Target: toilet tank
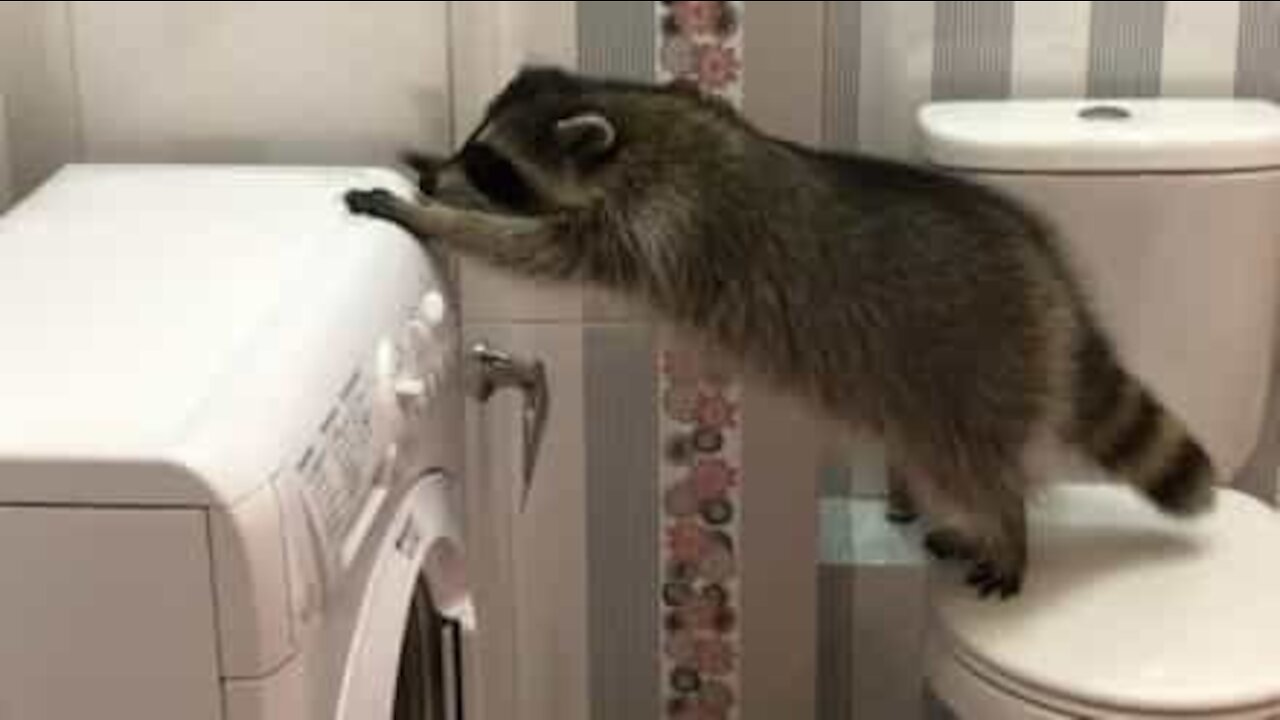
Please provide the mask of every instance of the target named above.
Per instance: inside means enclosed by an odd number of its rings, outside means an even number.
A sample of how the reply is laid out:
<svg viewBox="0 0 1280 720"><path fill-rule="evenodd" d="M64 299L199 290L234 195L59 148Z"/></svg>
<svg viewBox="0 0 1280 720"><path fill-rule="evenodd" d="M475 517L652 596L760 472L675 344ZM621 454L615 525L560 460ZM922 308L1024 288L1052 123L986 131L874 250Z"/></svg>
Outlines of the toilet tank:
<svg viewBox="0 0 1280 720"><path fill-rule="evenodd" d="M1270 385L1280 263L1280 107L1263 101L1147 99L1097 102L1060 100L949 102L926 105L919 114L927 159L936 166L963 173L1025 201L1055 224L1082 282L1127 366L1188 423L1218 464L1224 481L1229 483L1250 457L1261 431Z"/></svg>

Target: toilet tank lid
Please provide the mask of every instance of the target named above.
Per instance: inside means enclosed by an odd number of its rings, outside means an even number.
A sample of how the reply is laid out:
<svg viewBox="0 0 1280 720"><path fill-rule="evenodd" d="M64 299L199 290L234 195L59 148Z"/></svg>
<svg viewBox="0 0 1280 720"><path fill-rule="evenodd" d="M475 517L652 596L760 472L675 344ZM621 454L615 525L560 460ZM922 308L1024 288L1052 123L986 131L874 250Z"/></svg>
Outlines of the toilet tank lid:
<svg viewBox="0 0 1280 720"><path fill-rule="evenodd" d="M1013 172L1219 172L1280 168L1280 106L1265 100L1229 99L1159 99L1145 99L944 101L927 104L917 113L927 159L935 164L958 169Z"/></svg>

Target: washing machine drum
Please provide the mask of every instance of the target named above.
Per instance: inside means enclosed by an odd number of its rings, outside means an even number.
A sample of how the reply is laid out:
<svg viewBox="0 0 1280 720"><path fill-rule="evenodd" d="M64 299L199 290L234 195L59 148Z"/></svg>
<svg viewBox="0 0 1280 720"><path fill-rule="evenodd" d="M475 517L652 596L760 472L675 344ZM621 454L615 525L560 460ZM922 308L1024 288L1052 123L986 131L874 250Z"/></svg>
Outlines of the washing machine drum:
<svg viewBox="0 0 1280 720"><path fill-rule="evenodd" d="M461 678L460 627L456 622L445 618L437 612L425 582L419 582L411 602L401 647L394 702L393 720L458 720L462 717L461 708L462 689Z"/></svg>

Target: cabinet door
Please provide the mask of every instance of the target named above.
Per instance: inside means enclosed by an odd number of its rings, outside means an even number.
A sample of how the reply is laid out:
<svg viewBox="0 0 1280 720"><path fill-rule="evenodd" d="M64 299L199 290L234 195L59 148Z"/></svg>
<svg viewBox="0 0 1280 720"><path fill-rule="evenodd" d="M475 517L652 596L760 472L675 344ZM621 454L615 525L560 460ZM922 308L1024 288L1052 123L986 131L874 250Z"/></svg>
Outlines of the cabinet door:
<svg viewBox="0 0 1280 720"><path fill-rule="evenodd" d="M481 720L586 720L588 714L586 524L582 397L582 327L575 324L533 323L470 325L467 347L480 340L517 358L542 360L548 373L551 401L532 484L526 498L523 493L522 394L514 389L499 390L486 403L468 402L468 455L467 459L468 539L473 554L479 627L472 653L471 694Z"/></svg>

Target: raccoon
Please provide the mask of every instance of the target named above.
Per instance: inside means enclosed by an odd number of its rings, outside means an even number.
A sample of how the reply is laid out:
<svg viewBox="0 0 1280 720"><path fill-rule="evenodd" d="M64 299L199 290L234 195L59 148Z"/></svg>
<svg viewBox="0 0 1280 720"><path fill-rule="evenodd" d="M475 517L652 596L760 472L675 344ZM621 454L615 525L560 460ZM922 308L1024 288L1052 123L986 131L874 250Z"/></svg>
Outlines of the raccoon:
<svg viewBox="0 0 1280 720"><path fill-rule="evenodd" d="M689 88L590 78L551 68L525 68L493 99L482 122L457 153L447 158L407 157L419 178L421 198L401 198L381 189L354 189L345 196L350 211L395 222L417 237L527 278L599 286L629 296L743 364L744 368L857 431L878 433L901 469L893 495L895 516L907 520L917 505L932 524L925 543L934 554L968 562L967 580L984 596L1008 597L1020 591L1027 563L1025 503L1044 475L1037 458L1048 444L1078 449L1175 516L1195 513L1211 506L1214 471L1209 457L1180 420L1121 364L1049 224L1025 207L992 189L930 168L854 154L824 152L766 135L727 104Z"/></svg>

